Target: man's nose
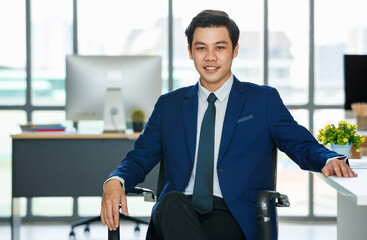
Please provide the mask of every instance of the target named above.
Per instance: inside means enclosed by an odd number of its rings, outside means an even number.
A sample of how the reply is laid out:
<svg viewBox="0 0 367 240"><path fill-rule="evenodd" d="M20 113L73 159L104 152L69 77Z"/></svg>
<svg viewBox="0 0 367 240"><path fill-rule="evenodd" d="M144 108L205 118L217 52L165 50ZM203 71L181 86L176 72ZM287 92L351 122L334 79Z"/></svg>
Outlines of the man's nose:
<svg viewBox="0 0 367 240"><path fill-rule="evenodd" d="M217 60L217 56L215 50L216 49L210 49L207 51L206 58L205 60L210 61L212 61Z"/></svg>

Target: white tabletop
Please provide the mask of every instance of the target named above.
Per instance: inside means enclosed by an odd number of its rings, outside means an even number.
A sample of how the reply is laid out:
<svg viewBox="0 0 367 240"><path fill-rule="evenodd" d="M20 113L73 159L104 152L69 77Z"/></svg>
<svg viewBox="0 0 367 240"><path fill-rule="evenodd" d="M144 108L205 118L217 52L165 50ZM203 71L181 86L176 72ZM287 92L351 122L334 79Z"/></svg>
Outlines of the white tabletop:
<svg viewBox="0 0 367 240"><path fill-rule="evenodd" d="M359 175L355 178L345 178L333 176L326 178L320 173L314 173L319 177L346 197L352 201L357 205L367 205L367 159L351 159L349 160L351 168Z"/></svg>

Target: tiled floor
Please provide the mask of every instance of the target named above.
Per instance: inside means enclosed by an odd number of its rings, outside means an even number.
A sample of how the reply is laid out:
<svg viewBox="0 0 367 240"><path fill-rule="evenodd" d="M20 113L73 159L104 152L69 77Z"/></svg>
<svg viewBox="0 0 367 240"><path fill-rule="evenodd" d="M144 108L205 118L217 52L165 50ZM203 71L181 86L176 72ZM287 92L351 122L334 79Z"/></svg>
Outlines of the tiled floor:
<svg viewBox="0 0 367 240"><path fill-rule="evenodd" d="M291 240L295 239L300 240L322 240L326 239L331 240L335 240L337 231L335 223L321 223L317 224L313 223L305 223L299 224L281 222L279 232L279 240ZM43 224L26 224L22 226L21 235L21 240L68 240L70 228L67 224ZM107 230L99 224L93 224L90 228L91 230L89 235L83 234L83 228L79 227L75 229L76 236L75 240L107 240ZM145 239L146 226L141 226L141 231L136 233L134 231L135 224L121 224L121 240L140 240ZM0 240L11 240L10 231L10 225L0 225Z"/></svg>

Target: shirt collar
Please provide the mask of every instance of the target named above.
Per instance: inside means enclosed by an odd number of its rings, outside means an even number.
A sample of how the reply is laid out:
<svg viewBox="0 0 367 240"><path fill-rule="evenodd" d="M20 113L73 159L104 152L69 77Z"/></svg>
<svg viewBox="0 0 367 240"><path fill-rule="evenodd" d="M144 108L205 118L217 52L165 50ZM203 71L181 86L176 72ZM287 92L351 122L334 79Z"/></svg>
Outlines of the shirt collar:
<svg viewBox="0 0 367 240"><path fill-rule="evenodd" d="M222 102L228 97L232 87L233 83L233 74L231 74L231 75L227 81L218 89L214 92L218 100L218 101ZM199 91L198 93L201 100L201 101L206 102L208 97L211 92L205 88L201 85L200 80L199 83Z"/></svg>

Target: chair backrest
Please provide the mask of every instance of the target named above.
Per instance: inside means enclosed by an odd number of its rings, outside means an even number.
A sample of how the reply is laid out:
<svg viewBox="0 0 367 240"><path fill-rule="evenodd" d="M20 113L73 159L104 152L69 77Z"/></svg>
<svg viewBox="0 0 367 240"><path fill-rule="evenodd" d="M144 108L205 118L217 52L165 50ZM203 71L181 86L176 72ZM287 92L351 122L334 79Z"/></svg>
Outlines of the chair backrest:
<svg viewBox="0 0 367 240"><path fill-rule="evenodd" d="M274 147L272 151L271 171L271 176L272 190L276 191L277 179L277 149L274 145Z"/></svg>
<svg viewBox="0 0 367 240"><path fill-rule="evenodd" d="M140 187L145 188L152 190L155 193L157 193L157 179L159 179L160 172L160 168L158 165L154 167L145 178L145 180L141 183L136 186Z"/></svg>
<svg viewBox="0 0 367 240"><path fill-rule="evenodd" d="M156 193L157 199L158 199L163 190L165 183L165 176L164 161L162 158L160 162L159 177L158 175L157 189Z"/></svg>

